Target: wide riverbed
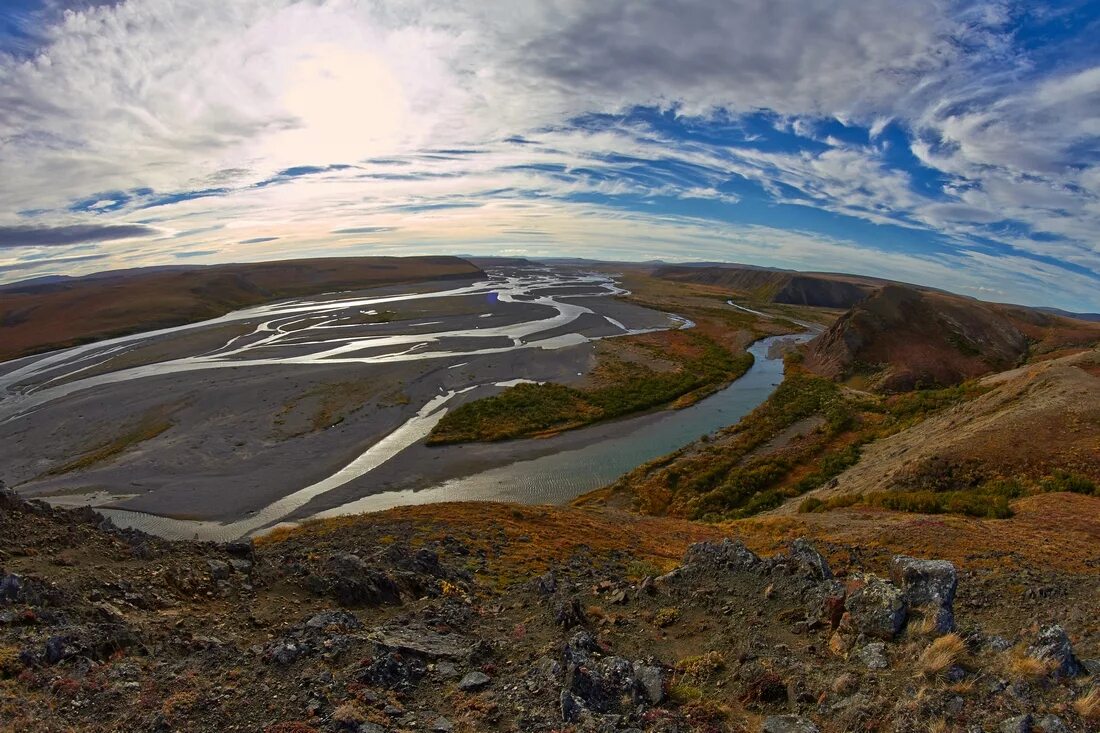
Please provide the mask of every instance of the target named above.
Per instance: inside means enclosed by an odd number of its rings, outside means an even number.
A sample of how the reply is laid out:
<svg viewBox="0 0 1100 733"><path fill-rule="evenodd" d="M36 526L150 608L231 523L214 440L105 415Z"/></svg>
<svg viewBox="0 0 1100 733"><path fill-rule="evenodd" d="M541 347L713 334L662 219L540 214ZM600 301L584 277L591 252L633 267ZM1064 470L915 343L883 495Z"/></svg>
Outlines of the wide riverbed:
<svg viewBox="0 0 1100 733"><path fill-rule="evenodd" d="M809 339L813 332L791 336L778 336L759 340L749 350L755 361L747 373L724 389L687 408L617 421L614 437L605 437L584 447L517 462L448 481L430 488L377 493L312 514L309 518L324 518L383 510L404 505L459 501L495 501L531 504L564 504L584 493L609 484L623 474L644 463L681 448L697 438L737 422L770 396L783 377L783 359L769 354L776 342ZM301 505L293 495L246 519L228 523L177 520L148 514L101 508L101 512L121 526L132 527L173 539L193 538L225 541L266 529ZM398 434L395 440L381 442L381 459L377 464L348 466L357 477L399 452L405 443ZM413 427L410 443L419 440L424 432ZM324 487L310 487L305 489L315 495ZM431 405L421 412L431 415Z"/></svg>
<svg viewBox="0 0 1100 733"><path fill-rule="evenodd" d="M108 340L0 365L0 458L9 484L24 494L60 504L93 506L117 522L167 537L227 540L256 533L281 522L383 509L405 504L461 500L561 503L606 484L640 464L677 449L700 436L736 422L766 398L782 377L782 361L768 356L775 338L754 344L752 369L726 389L682 411L660 411L568 432L550 439L428 448L423 440L450 408L524 380L572 383L591 369L596 341L652 331L693 327L689 320L615 299L624 292L608 275L563 268L536 267L495 270L483 281L429 283L297 299L235 312L214 320Z"/></svg>

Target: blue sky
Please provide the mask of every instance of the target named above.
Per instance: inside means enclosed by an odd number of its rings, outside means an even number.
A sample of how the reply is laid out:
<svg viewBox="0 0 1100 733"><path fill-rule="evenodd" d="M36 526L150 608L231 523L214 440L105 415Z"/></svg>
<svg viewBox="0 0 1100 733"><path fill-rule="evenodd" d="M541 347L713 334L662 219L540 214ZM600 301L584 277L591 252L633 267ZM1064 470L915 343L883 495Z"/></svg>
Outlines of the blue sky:
<svg viewBox="0 0 1100 733"><path fill-rule="evenodd" d="M113 267L360 254L472 253L631 259L718 260L803 269L865 273L937 286L983 298L1100 312L1100 46L1100 4L870 0L806 3L801 0L560 0L555 3L313 0L135 0L105 4L56 0L9 0L0 7L0 282L48 274L80 274Z"/></svg>

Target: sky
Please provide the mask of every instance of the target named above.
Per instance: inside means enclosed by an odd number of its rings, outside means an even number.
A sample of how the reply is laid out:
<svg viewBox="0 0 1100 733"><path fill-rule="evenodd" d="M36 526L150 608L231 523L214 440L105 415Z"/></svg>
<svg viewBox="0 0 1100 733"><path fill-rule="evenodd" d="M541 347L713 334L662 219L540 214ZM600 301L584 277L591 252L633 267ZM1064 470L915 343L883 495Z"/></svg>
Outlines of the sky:
<svg viewBox="0 0 1100 733"><path fill-rule="evenodd" d="M76 275L119 267L252 261L293 257L464 253L638 260L725 261L806 270L853 272L930 285L989 300L1100 312L1100 43L1100 2L953 2L946 0L360 0L134 0L106 4L74 0L3 0L0 4L0 283L53 274Z"/></svg>

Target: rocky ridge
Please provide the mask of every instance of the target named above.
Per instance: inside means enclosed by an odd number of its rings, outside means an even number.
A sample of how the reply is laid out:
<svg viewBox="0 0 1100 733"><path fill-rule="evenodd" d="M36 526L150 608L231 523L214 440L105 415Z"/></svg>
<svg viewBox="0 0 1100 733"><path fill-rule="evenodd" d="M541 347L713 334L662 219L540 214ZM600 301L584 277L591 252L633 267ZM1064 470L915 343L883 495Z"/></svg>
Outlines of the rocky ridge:
<svg viewBox="0 0 1100 733"><path fill-rule="evenodd" d="M4 495L0 509L0 730L353 732L406 731L754 731L1096 730L1096 644L1090 633L1086 655L1070 638L1084 630L1049 624L1018 629L1011 637L983 631L997 600L956 608L958 593L971 577L946 561L893 556L887 573L870 572L859 560L860 548L826 547L798 539L777 555L763 558L732 538L692 544L677 567L665 573L626 550L603 551L576 542L561 555L548 552L542 568L511 566L508 553L532 538L489 521L466 530L385 514L285 533L258 544L169 543L113 527L92 512L64 512ZM821 551L850 559L832 564Z"/></svg>

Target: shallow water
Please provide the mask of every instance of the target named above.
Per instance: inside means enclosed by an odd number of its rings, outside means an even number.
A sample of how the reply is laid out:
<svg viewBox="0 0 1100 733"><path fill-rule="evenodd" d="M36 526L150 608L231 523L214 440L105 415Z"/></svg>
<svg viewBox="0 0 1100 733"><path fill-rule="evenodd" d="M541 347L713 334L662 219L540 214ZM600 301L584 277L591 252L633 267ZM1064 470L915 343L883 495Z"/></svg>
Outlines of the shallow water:
<svg viewBox="0 0 1100 733"><path fill-rule="evenodd" d="M378 493L317 514L319 518L382 510L402 505L455 501L488 500L535 504L563 504L582 494L609 484L637 466L672 452L700 437L735 423L764 401L775 389L783 375L783 359L767 357L771 344L780 339L804 341L814 334L764 338L749 349L754 357L753 365L746 374L726 388L687 408L662 413L658 419L629 426L631 421L622 421L627 433L617 437L603 440L579 449L561 452L492 469L470 476L450 480L433 488Z"/></svg>
<svg viewBox="0 0 1100 733"><path fill-rule="evenodd" d="M783 359L767 357L770 346L778 339L806 340L815 334L810 333L762 339L749 349L755 361L746 374L726 388L686 409L661 413L654 419L642 421L623 420L624 434L575 450L565 451L484 471L470 476L453 479L431 488L377 493L316 514L315 519L382 510L403 505L458 501L499 501L532 504L560 504L609 483L639 465L676 450L703 435L733 424L761 403L773 392L783 376ZM230 523L186 521L127 511L99 509L118 524L175 539L193 538L215 540L230 540L266 529L317 495L360 476L426 435L447 410L444 406L450 395L445 395L407 423L337 474L291 495L241 521Z"/></svg>

